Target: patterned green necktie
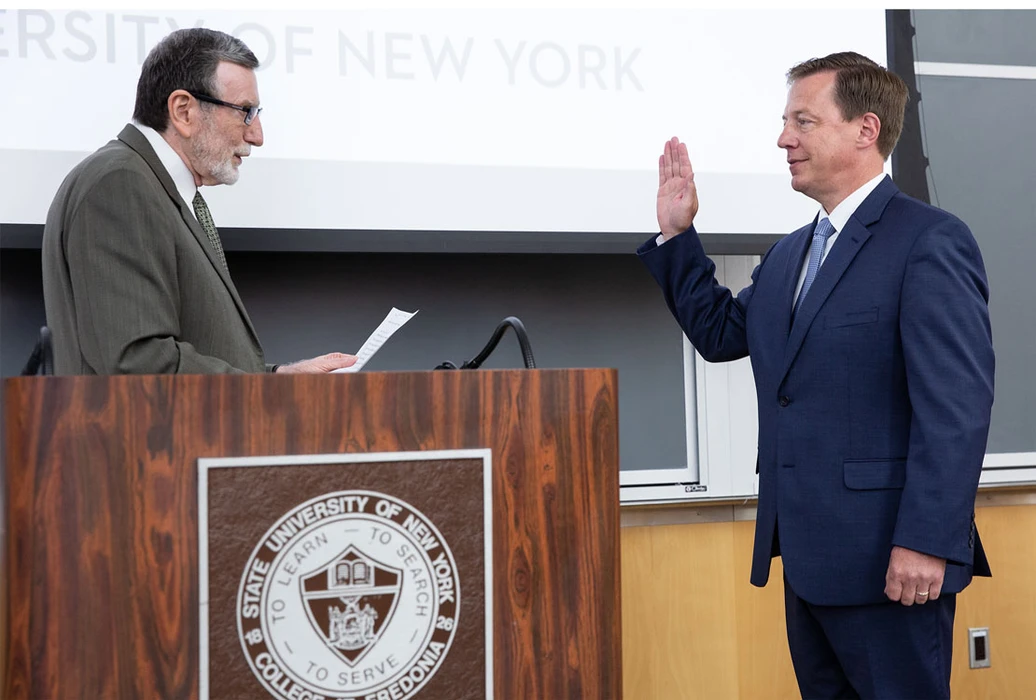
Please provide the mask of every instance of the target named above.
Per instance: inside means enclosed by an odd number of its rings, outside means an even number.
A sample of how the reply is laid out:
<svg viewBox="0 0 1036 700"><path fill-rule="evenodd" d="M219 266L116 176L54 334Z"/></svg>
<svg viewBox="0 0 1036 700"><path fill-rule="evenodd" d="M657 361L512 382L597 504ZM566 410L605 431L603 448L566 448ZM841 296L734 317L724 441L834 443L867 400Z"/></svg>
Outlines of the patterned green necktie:
<svg viewBox="0 0 1036 700"><path fill-rule="evenodd" d="M223 250L219 236L208 207L199 190L197 191L193 201L193 208L197 218L225 271L229 272L225 259Z"/></svg>

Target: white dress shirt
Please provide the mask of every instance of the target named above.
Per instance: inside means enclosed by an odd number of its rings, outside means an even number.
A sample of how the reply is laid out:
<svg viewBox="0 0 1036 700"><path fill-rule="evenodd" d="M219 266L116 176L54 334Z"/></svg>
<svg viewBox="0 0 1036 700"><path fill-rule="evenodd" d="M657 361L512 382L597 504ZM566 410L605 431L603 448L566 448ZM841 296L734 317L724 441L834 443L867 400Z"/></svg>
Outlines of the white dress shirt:
<svg viewBox="0 0 1036 700"><path fill-rule="evenodd" d="M156 130L133 120L132 125L140 131L150 144L172 180L179 194L193 214L193 200L198 189L194 181L194 176L182 159Z"/></svg>
<svg viewBox="0 0 1036 700"><path fill-rule="evenodd" d="M834 233L828 237L821 259L821 267L839 234L859 206L872 192L885 177L885 173L883 172L860 187L847 197L829 214L821 206L817 223L827 217L834 228ZM802 265L792 302L793 308L803 285L807 272L809 257L808 254Z"/></svg>

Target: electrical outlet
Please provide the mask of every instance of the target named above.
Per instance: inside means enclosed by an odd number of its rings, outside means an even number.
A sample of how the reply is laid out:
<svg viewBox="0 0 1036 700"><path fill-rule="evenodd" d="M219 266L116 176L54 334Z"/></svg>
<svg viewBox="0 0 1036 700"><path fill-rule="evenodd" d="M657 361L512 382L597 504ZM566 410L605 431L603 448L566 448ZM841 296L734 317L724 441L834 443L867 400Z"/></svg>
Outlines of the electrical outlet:
<svg viewBox="0 0 1036 700"><path fill-rule="evenodd" d="M987 668L991 666L990 656L989 633L989 627L984 627L980 628L969 628L968 632L969 638L969 665L971 669L980 668Z"/></svg>

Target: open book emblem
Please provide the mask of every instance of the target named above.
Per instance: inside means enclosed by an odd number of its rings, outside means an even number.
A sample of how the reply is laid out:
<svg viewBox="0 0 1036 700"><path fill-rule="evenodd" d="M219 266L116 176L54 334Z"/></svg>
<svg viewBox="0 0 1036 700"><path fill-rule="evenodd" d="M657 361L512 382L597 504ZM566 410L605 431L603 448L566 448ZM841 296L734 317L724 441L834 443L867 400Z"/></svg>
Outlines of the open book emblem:
<svg viewBox="0 0 1036 700"><path fill-rule="evenodd" d="M377 642L395 612L402 583L402 570L377 561L351 544L327 566L299 579L306 610L310 621L327 646L351 667L356 665Z"/></svg>

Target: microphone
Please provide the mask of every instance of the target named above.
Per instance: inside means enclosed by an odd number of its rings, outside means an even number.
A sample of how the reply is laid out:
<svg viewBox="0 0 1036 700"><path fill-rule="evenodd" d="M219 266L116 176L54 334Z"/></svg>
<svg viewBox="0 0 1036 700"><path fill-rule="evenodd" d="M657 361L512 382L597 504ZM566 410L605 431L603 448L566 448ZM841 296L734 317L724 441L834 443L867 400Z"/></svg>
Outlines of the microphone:
<svg viewBox="0 0 1036 700"><path fill-rule="evenodd" d="M522 354L525 369L534 369L536 366L528 336L523 324L517 317L509 316L499 323L488 343L476 357L462 364L459 368L451 362L446 361L435 367L436 370L443 369L478 369L494 350L508 327L513 329L518 339Z"/></svg>

